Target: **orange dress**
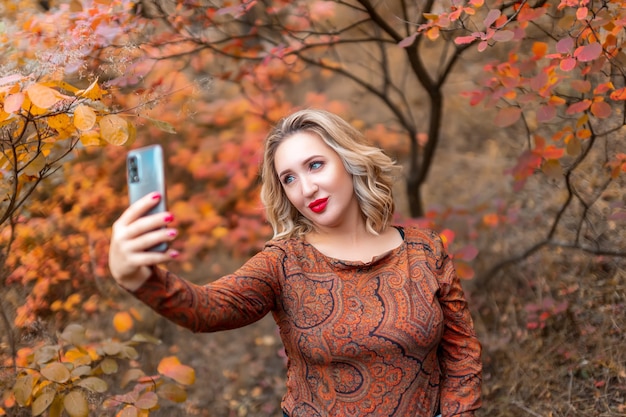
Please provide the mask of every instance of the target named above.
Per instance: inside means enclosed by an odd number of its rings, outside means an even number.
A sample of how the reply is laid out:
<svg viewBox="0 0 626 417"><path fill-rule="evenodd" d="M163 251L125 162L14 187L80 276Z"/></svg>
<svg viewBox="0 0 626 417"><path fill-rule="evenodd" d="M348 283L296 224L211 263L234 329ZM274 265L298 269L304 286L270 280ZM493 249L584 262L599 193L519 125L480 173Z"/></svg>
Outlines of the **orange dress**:
<svg viewBox="0 0 626 417"><path fill-rule="evenodd" d="M411 227L401 230L404 235L404 244L368 263L343 261L325 256L301 238L268 241L265 248L232 274L205 285L195 285L156 267L152 276L133 294L163 316L195 332L210 332L244 326L256 321L271 312L279 328L287 356L287 390L282 402L283 411L291 417L338 416L401 416L432 417L439 409L443 416L472 416L481 404L481 350L460 282L437 234L431 231Z"/></svg>

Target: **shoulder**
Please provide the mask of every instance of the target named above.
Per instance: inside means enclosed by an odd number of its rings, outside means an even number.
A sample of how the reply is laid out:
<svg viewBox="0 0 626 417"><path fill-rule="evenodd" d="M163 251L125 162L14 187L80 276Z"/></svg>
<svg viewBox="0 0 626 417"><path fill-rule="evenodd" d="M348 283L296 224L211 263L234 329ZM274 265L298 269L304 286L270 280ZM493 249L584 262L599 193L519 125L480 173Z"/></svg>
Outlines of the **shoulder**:
<svg viewBox="0 0 626 417"><path fill-rule="evenodd" d="M415 225L401 226L404 231L405 239L408 243L414 243L427 245L435 248L443 245L440 235L435 231L431 229L427 228L420 227Z"/></svg>
<svg viewBox="0 0 626 417"><path fill-rule="evenodd" d="M288 254L297 254L303 252L304 240L297 238L293 237L291 238L273 239L266 242L262 252L268 252L272 253L281 254L285 256Z"/></svg>

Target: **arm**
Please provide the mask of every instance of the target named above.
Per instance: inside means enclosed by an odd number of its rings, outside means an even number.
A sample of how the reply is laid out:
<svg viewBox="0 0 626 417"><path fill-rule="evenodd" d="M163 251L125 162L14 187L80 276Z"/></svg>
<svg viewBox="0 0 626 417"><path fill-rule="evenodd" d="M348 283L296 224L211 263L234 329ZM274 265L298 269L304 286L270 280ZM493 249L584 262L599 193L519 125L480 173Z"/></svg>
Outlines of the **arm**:
<svg viewBox="0 0 626 417"><path fill-rule="evenodd" d="M153 267L151 276L141 286L131 293L161 315L175 323L196 332L210 332L241 327L259 320L275 307L277 293L279 290L277 282L281 252L275 249L266 249L252 258L237 271L206 285L196 285L159 268Z"/></svg>
<svg viewBox="0 0 626 417"><path fill-rule="evenodd" d="M481 347L474 330L473 321L464 294L462 287L451 260L447 254L439 237L433 236L434 243L433 247L434 255L432 269L436 273L439 284L439 300L444 316L444 331L439 350L439 360L442 372L441 399L441 408L442 416L456 416L471 417L481 405L482 368L481 355Z"/></svg>
<svg viewBox="0 0 626 417"><path fill-rule="evenodd" d="M163 196L153 193L130 205L113 225L109 255L109 267L111 274L118 284L171 321L195 331L213 331L243 326L259 319L274 307L277 290L278 266L283 252L275 247L264 251L249 261L236 273L204 286L194 285L155 266L176 258L179 254L172 248L161 254L148 249L174 239L177 231L170 226L174 216L169 213L145 215Z"/></svg>

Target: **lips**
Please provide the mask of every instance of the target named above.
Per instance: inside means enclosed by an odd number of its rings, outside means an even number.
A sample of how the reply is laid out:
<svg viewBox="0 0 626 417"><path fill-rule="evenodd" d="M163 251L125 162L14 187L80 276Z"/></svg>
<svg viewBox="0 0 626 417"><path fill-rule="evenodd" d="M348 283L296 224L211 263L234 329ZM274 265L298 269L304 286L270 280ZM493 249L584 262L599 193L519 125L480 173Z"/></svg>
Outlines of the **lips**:
<svg viewBox="0 0 626 417"><path fill-rule="evenodd" d="M320 213L325 210L326 206L327 206L328 198L322 198L324 199L319 199L314 201L309 204L309 208L314 212L316 213Z"/></svg>

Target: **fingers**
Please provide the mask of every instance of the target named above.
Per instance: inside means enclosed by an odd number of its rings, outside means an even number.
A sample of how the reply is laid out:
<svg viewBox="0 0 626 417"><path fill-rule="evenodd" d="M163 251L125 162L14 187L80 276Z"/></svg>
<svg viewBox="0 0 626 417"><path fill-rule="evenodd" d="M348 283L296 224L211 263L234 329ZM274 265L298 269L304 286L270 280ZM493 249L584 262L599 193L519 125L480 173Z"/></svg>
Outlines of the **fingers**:
<svg viewBox="0 0 626 417"><path fill-rule="evenodd" d="M151 209L156 206L163 197L160 193L156 192L146 195L129 206L120 217L117 222L123 225L127 225L137 220L143 216Z"/></svg>
<svg viewBox="0 0 626 417"><path fill-rule="evenodd" d="M150 250L164 243L169 243L177 237L177 230L170 225L174 219L172 214L168 212L162 212L154 214L146 215L152 208L158 204L162 196L157 193L152 193L142 198L127 208L117 221L113 224L111 240L109 251L109 268L112 275L119 284L127 288L136 288L144 282L150 275L149 267L172 260L178 256L178 252L171 249L161 252Z"/></svg>
<svg viewBox="0 0 626 417"><path fill-rule="evenodd" d="M139 252L154 252L150 250L164 243L168 243L174 240L177 235L177 230L174 228L162 228L155 230L149 230L136 236L126 240L123 244L125 250L130 253Z"/></svg>

